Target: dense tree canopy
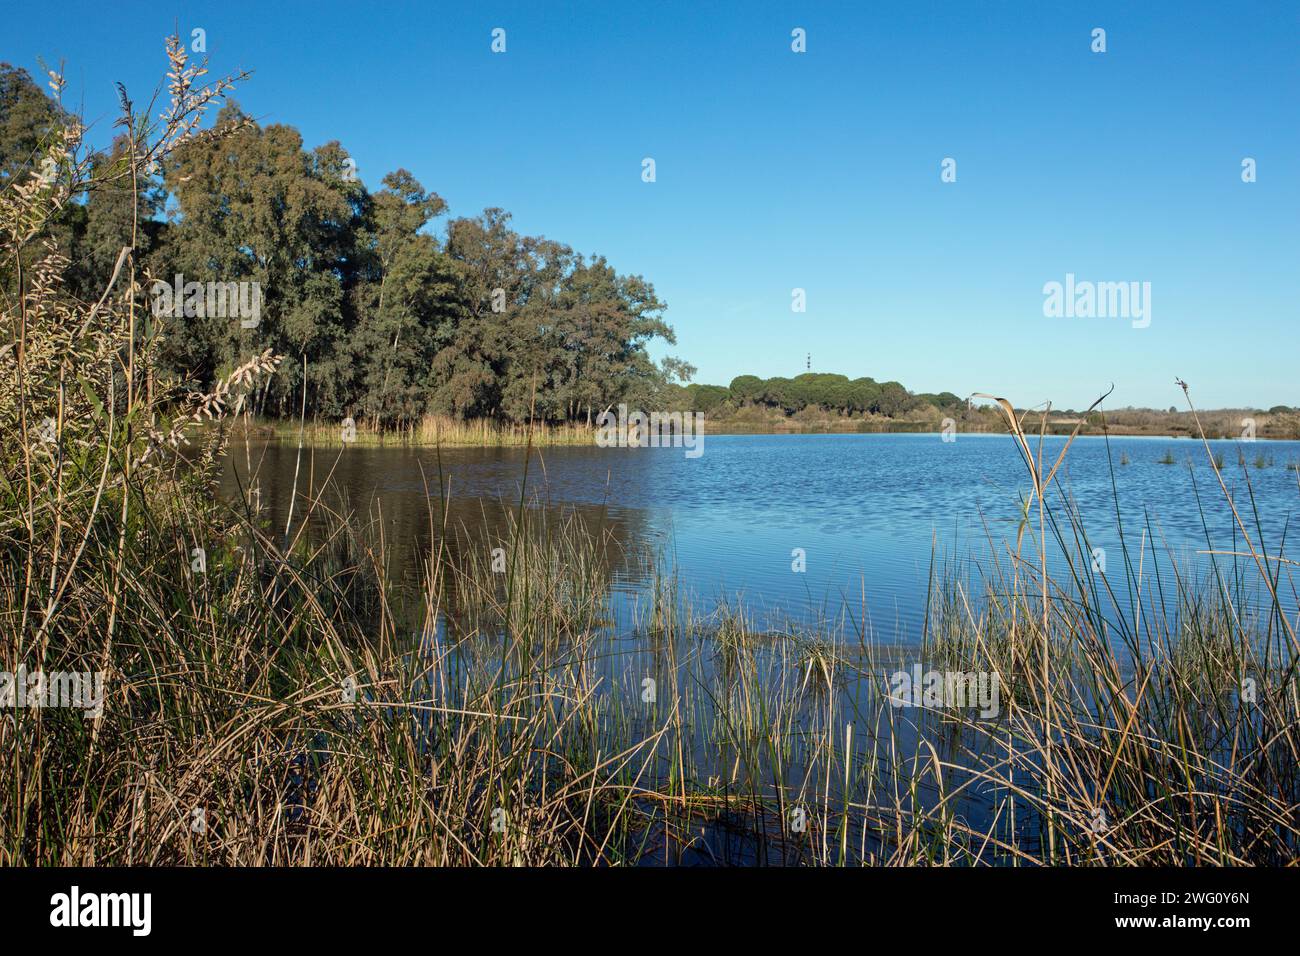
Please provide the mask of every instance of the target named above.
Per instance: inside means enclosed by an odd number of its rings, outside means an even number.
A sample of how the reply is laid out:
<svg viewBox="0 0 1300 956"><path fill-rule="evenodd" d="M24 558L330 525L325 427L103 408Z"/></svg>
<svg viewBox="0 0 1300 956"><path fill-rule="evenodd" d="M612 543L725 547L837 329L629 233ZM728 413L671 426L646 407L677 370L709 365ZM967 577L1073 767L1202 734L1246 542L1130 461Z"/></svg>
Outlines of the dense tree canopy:
<svg viewBox="0 0 1300 956"><path fill-rule="evenodd" d="M847 416L864 414L898 417L922 408L930 407L947 412L959 412L965 408L966 402L951 392L914 395L897 382L879 383L868 377L852 379L840 374L807 372L793 378L775 377L765 380L753 375L742 375L733 379L729 387L692 385L693 408L698 411L715 412L728 408L735 410L748 406L759 406L794 414L810 408Z"/></svg>
<svg viewBox="0 0 1300 956"><path fill-rule="evenodd" d="M214 121L229 135L195 138L146 175L137 207L131 175L95 176L105 183L62 211L49 237L69 259L68 288L85 300L99 296L123 245L132 245L150 283L244 283L258 288L258 321L245 323L221 310L199 309L149 317L162 324L164 365L193 389L206 389L252 355L269 348L287 360L257 396L256 410L272 416L295 416L305 402L308 415L355 417L374 425L401 425L431 413L467 418L590 422L603 410L622 401L639 408L690 409L721 416L751 405L794 415L810 408L846 415L902 416L924 406L959 411L965 403L951 392L913 396L899 383L810 372L790 378L741 375L727 386L691 384L695 368L671 356L654 365L647 347L656 340L676 344L654 288L640 276L619 274L602 256L584 256L558 241L516 233L509 213L496 208L434 228L448 205L403 168L391 173L373 193L355 176L355 165L338 141L309 150L291 125L259 125L228 100ZM66 115L26 72L0 63L0 187L31 168ZM123 135L90 161L99 173L130 172L129 140ZM0 288L11 289L13 276L0 275Z"/></svg>
<svg viewBox="0 0 1300 956"><path fill-rule="evenodd" d="M0 61L0 188L8 183L15 175L32 168L38 155L48 140L61 125L62 111L32 79L27 71Z"/></svg>
<svg viewBox="0 0 1300 956"><path fill-rule="evenodd" d="M188 142L143 184L144 203L133 206L130 176L66 209L52 238L70 261L71 291L88 299L105 285L121 247L133 244L149 278L146 295L159 283L245 283L259 292L256 322L207 307L151 316L162 324L165 364L195 388L205 388L266 347L287 358L281 370L258 396L258 410L271 415L295 415L305 399L308 415L353 416L382 425L402 424L429 413L506 419L589 420L621 400L653 405L694 371L679 359L653 364L647 348L655 339L676 343L653 287L640 277L620 274L601 256L584 256L563 243L514 231L509 214L499 209L447 222L441 235L433 228L447 204L403 169L390 173L372 193L354 175L355 166L337 141L308 151L296 129L286 125L259 125L228 101L215 120L233 133ZM24 71L0 64L0 186L32 167L63 112ZM92 160L102 170L129 162L121 140Z"/></svg>

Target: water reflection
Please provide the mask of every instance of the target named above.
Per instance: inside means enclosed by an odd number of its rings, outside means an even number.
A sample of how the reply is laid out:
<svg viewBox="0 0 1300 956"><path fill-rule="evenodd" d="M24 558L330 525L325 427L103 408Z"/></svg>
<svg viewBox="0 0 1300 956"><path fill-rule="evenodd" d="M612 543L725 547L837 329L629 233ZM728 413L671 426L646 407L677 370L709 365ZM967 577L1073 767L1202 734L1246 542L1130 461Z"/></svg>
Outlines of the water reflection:
<svg viewBox="0 0 1300 956"><path fill-rule="evenodd" d="M611 592L618 606L635 605L651 583L656 567L672 571L686 598L705 614L723 603L743 603L760 625L848 619L853 629L882 640L915 640L921 632L933 557L956 575L988 568L991 551L1006 559L1021 524L1029 482L1009 436L962 435L949 444L931 434L708 436L702 457L687 460L680 449L550 448L535 452L526 478L522 448L359 448L303 450L276 443L235 448L228 459L223 492L230 497L254 474L271 527L283 534L292 502L295 533L307 512L313 525L324 525L330 511L353 516L383 538L389 578L418 590L421 569L435 546L457 561L486 556L522 500L554 522L570 515L604 543ZM1089 552L1097 548L1122 605L1126 561L1150 575L1155 561L1178 560L1182 572L1207 582L1249 575L1249 560L1199 552L1244 550L1244 542L1200 444L1186 439L1083 437L1074 443L1056 482L1082 514ZM1239 498L1251 537L1271 554L1286 553L1286 529L1297 515L1300 442L1211 442L1224 464L1224 481ZM1043 455L1053 461L1065 439L1047 438ZM1290 608L1295 596L1284 574L1281 589Z"/></svg>
<svg viewBox="0 0 1300 956"><path fill-rule="evenodd" d="M542 668L521 678L565 699L598 701L588 733L612 753L679 720L682 744L654 754L643 779L663 781L685 776L705 783L706 799L726 800L742 766L751 780L787 773L794 793L854 751L853 788L823 793L823 814L838 820L845 800L870 809L856 818L844 813L840 838L850 859L879 853L890 819L876 811L897 780L916 781L906 813L927 814L944 800L926 768L932 757L945 762L947 790L972 782L955 807L973 833L1001 827L1027 852L1035 852L1037 824L1031 808L1019 808L1014 823L999 815L1008 795L956 768L984 759L1004 714L977 733L921 709L887 706L884 684L893 670L940 666L918 654L936 551L942 569L969 583L991 577L989 553L1012 550L1023 519L1028 480L1008 437L962 436L952 444L927 435L710 436L703 457L687 460L678 449L552 448L526 462L522 449L359 448L303 450L276 443L235 448L227 461L222 493L231 500L255 486L266 526L277 535L325 539L345 522L357 531L357 546L409 603L396 611L407 640L398 650L438 673L438 687L417 685L414 697L442 700L451 686L490 694L503 669L499 622L482 622L466 586L508 586L486 573L521 513L544 534L574 524L595 546L591 567L541 569L550 586L582 590L548 596L582 613L613 618L558 628L541 651ZM1088 549L1102 548L1119 615L1131 618L1125 564L1141 564L1142 581L1153 581L1171 553L1193 577L1255 580L1249 561L1200 551L1241 551L1241 535L1199 444L1162 439L1081 440L1072 447L1059 487L1079 511ZM1257 442L1243 453L1265 455L1265 468L1238 467L1235 443L1219 443L1226 483L1248 503L1254 542L1278 554L1297 507L1296 474L1284 465L1300 458L1300 443ZM710 818L689 841L647 833L648 859L706 863L722 858L789 862L770 806L755 803L744 815L728 809ZM785 721L787 749L774 759L735 731L757 709ZM694 608L695 621L662 628L646 608L662 574L681 587L669 605ZM439 629L419 634L422 594L438 594ZM743 639L723 624L725 608L743 612L752 627ZM450 577L431 590L425 578L434 555ZM1053 461L1064 440L1048 439L1043 457ZM1295 595L1284 572L1280 587L1292 611ZM966 615L966 605L952 604L943 613Z"/></svg>

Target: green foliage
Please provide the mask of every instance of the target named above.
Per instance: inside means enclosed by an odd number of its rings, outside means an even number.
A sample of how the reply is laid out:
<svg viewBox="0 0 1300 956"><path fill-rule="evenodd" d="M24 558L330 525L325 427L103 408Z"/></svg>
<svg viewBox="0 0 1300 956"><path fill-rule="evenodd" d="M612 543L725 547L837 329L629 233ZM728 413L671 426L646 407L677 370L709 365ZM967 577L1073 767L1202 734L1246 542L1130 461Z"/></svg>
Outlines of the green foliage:
<svg viewBox="0 0 1300 956"><path fill-rule="evenodd" d="M742 375L733 379L729 387L729 392L732 398L738 403L742 403L756 400L762 390L763 380L753 375Z"/></svg>
<svg viewBox="0 0 1300 956"><path fill-rule="evenodd" d="M15 184L32 176L48 173L60 182L66 182L69 177L67 156L61 165L47 166L53 156L62 154L63 131L74 119L37 84L26 70L0 62L0 191L7 191ZM66 255L86 230L86 212L84 203L68 202L44 217L38 238L52 243ZM19 263L29 274L40 255L42 242L28 242L11 259L0 262L0 294L14 295L17 287L16 278Z"/></svg>
<svg viewBox="0 0 1300 956"><path fill-rule="evenodd" d="M373 427L409 424L431 413L467 419L587 421L620 401L639 408L679 408L714 413L756 405L792 414L808 409L851 415L901 416L921 406L957 411L964 403L950 392L913 396L901 384L813 371L791 378L739 375L728 386L689 385L695 368L671 356L654 365L647 350L653 340L676 343L653 287L640 276L621 275L601 256L585 257L562 243L515 232L508 212L491 207L477 217L450 219L441 235L434 230L448 205L403 169L388 174L374 193L353 175L354 165L338 141L308 151L298 131L287 124L259 125L228 99L211 134L194 137L140 183L138 208L131 177L109 175L130 168L129 142L124 136L91 161L101 186L63 210L47 231L71 259L70 287L85 300L105 285L122 247L130 245L152 281L256 282L262 294L259 323L251 329L225 315L149 316L164 327L162 366L198 389L209 389L251 355L269 349L287 360L254 399L257 413L279 417L314 416L355 417ZM0 182L28 168L66 116L24 71L0 64Z"/></svg>
<svg viewBox="0 0 1300 956"><path fill-rule="evenodd" d="M28 71L0 61L0 187L7 185L16 176L33 167L47 142L63 125L66 115L32 79Z"/></svg>
<svg viewBox="0 0 1300 956"><path fill-rule="evenodd" d="M916 399L919 404L931 406L942 411L962 411L965 407L965 401L953 393L945 391L937 394L927 393L917 394Z"/></svg>
<svg viewBox="0 0 1300 956"><path fill-rule="evenodd" d="M897 382L877 383L873 378L865 377L851 380L842 374L806 372L793 378L777 377L764 380L752 375L741 375L732 380L729 389L724 390L736 408L754 405L777 409L789 415L810 408L847 415L869 414L891 417L899 417L926 405L944 411L964 411L965 401L952 393L913 395Z"/></svg>
<svg viewBox="0 0 1300 956"><path fill-rule="evenodd" d="M691 397L691 410L708 414L717 410L731 399L731 390L725 387L712 385L691 384L687 387Z"/></svg>
<svg viewBox="0 0 1300 956"><path fill-rule="evenodd" d="M305 403L308 416L355 417L374 425L403 425L430 413L505 420L590 421L606 407L623 401L656 408L671 394L687 404L693 396L669 388L692 377L694 368L672 357L656 367L646 348L655 339L676 343L652 285L639 276L619 274L602 256L585 257L559 242L517 234L503 209L449 221L442 236L433 231L447 204L403 169L389 174L373 194L353 174L355 166L337 141L308 151L297 129L283 124L260 126L227 100L210 135L195 136L138 184L142 202L135 207L133 177L108 174L132 168L125 136L90 161L102 186L66 207L44 230L70 260L69 286L84 300L106 285L121 248L130 246L151 283L255 282L261 294L259 321L251 329L226 314L149 315L164 330L162 366L204 391L254 354L270 349L287 360L254 399L259 414L295 418ZM29 172L66 115L23 71L0 64L0 184ZM0 284L9 289L14 278L7 271Z"/></svg>

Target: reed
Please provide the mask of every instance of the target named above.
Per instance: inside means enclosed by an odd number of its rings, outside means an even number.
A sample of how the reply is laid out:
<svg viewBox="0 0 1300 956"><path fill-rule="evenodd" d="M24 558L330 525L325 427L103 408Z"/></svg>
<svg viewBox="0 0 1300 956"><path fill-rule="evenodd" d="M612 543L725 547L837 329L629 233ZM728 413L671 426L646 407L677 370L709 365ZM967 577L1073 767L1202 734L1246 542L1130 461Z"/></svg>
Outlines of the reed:
<svg viewBox="0 0 1300 956"><path fill-rule="evenodd" d="M251 420L249 425L236 430L236 437L270 436L286 441L303 441L305 445L318 448L339 447L346 444L365 446L521 447L530 443L536 446L591 445L595 442L596 429L581 423L543 423L523 424L485 419L468 420L429 414L417 421L398 426L376 426L373 422L353 421L352 428L345 428L344 420L332 421L315 420L305 423L277 420Z"/></svg>

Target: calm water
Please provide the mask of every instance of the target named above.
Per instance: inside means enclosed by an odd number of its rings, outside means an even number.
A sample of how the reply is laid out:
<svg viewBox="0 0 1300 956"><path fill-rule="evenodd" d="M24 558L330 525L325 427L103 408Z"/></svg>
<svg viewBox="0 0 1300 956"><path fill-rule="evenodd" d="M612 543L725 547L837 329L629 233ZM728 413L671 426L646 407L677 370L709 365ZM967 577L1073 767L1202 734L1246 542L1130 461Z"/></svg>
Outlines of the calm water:
<svg viewBox="0 0 1300 956"><path fill-rule="evenodd" d="M967 575L988 564L988 550L1012 548L1029 479L1010 436L962 435L947 444L934 434L707 436L702 457L687 459L681 449L560 447L534 452L525 494L531 506L576 515L593 527L608 528L625 548L612 574L618 599L632 601L649 583L655 561L675 570L682 590L705 610L722 601L745 604L760 622L813 622L848 609L876 638L909 642L919 638L932 556ZM1158 438L1111 438L1077 438L1057 479L1079 505L1091 546L1106 549L1107 573L1118 590L1123 580L1115 495L1131 550L1136 551L1148 526L1163 560L1169 554L1194 574L1209 575L1212 560L1229 569L1233 559L1196 553L1207 549L1242 550L1241 540L1200 442ZM303 451L296 522L301 518L308 479L319 488L329 472L337 489L324 499L364 519L382 523L395 574L415 568L432 543L430 507L440 481L450 492L452 521L470 537L500 527L505 509L518 506L525 464L522 449L443 449L414 449L351 447ZM1272 553L1297 554L1285 532L1300 508L1295 462L1300 462L1300 442L1211 442L1252 535ZM235 449L228 462L224 491L231 495L253 469L274 528L284 530L298 453L292 445L267 444ZM1065 439L1048 438L1044 457L1053 461ZM803 549L807 571L792 571L794 549ZM1284 578L1282 588L1292 609L1295 595ZM1254 494L1254 515L1246 488L1247 475ZM1168 451L1176 464L1160 463Z"/></svg>
<svg viewBox="0 0 1300 956"><path fill-rule="evenodd" d="M934 434L707 436L702 457L687 459L681 449L558 447L533 453L525 487L522 449L335 448L303 451L292 520L296 532L307 509L306 489L320 489L323 504L351 515L373 541L382 533L389 580L405 581L418 593L422 560L437 546L454 566L473 547L482 561L522 498L549 518L577 519L617 544L606 551L614 643L594 657L604 714L622 713L631 739L648 738L663 722L659 711L639 712L643 677L690 688L680 656L665 654L653 630L635 626L657 569L670 572L698 611L743 604L759 627L815 628L830 619L833 633L862 633L887 653L843 672L833 705L838 719L856 727L857 768L874 749L878 792L888 793L895 754L905 768L929 752L960 768L993 739L931 719L925 709L889 709L880 690L887 672L928 662L918 660L932 560L971 585L972 601L978 603L979 580L1014 543L1030 482L1011 437L962 435L947 444ZM1223 579L1232 581L1233 559L1198 552L1240 549L1240 539L1202 446L1188 440L1123 438L1106 441L1084 437L1073 444L1058 480L1083 515L1089 546L1106 549L1106 577L1122 603L1108 615L1131 619L1117 525L1122 520L1134 558L1148 532L1142 579L1150 598L1154 549L1163 575L1177 562L1181 575L1213 583L1214 560ZM1300 442L1211 443L1257 543L1297 558L1285 534L1300 505L1294 462L1300 462ZM223 492L233 499L253 474L272 533L284 534L300 456L293 445L266 444L235 448L227 461ZM755 844L721 818L701 823L686 850L666 840L685 862L756 862L785 849ZM734 779L738 754L687 704L688 748L700 779ZM1010 826L997 791L979 785L963 789L956 810L977 831ZM808 770L810 755L798 742L819 727L824 698L800 694L790 779ZM1030 806L1018 809L1015 840L1030 853L1037 845L1039 823ZM454 594L447 595L438 634L454 634L459 621ZM697 663L709 687L727 659L704 654ZM462 654L453 643L443 662L459 687ZM931 810L942 795L923 779L915 799ZM426 646L415 612L409 618L412 654ZM441 541L439 486L449 495L447 536ZM799 671L763 670L776 683L800 683ZM1281 588L1288 613L1295 617L1295 593L1284 574ZM668 780L668 764L661 754L647 779ZM1264 604L1259 595L1233 593L1237 608ZM1065 439L1046 441L1045 458L1054 460ZM807 570L792 571L793 550L802 548ZM950 788L970 781L955 768L947 776ZM1243 558L1243 577L1257 584L1258 572Z"/></svg>

